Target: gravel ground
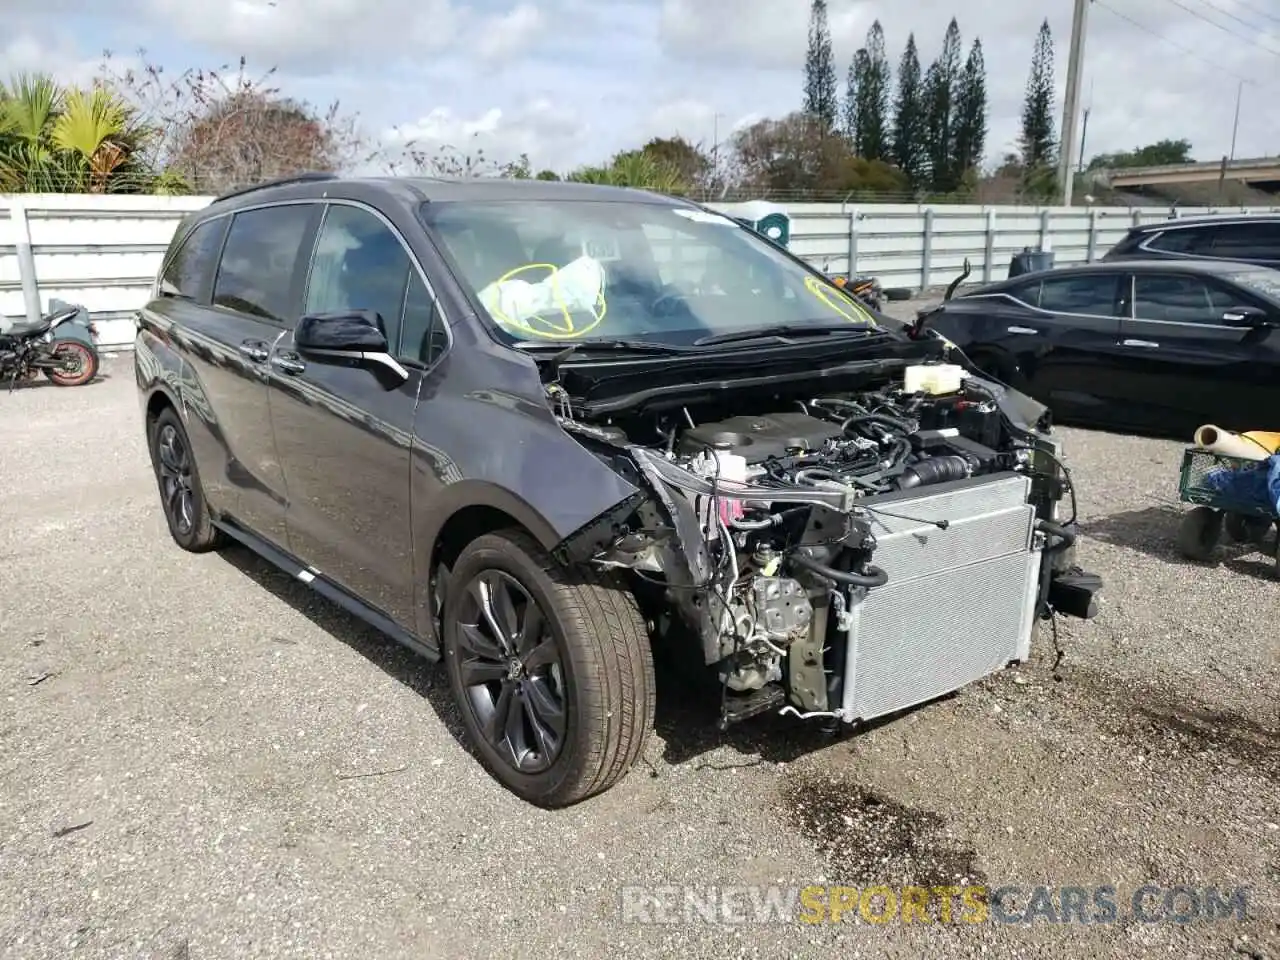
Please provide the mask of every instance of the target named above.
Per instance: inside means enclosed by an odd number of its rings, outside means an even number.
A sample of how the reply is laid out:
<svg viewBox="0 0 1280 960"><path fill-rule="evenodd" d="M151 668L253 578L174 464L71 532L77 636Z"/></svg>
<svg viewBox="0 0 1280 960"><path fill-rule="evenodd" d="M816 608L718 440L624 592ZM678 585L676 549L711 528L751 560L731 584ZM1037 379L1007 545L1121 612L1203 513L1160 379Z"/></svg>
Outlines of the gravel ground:
<svg viewBox="0 0 1280 960"><path fill-rule="evenodd" d="M792 721L768 719L716 735L707 714L665 689L647 757L624 783L600 798L555 814L523 806L484 774L462 745L442 670L420 662L296 583L240 551L196 558L169 542L144 452L129 355L106 362L104 380L74 391L38 386L0 395L4 630L0 671L0 955L17 958L481 957L504 956L1177 957L1280 957L1280 722L1280 588L1263 556L1234 550L1216 567L1190 566L1175 556L1177 443L1064 429L1081 494L1082 560L1107 579L1106 605L1096 621L1062 625L1057 671L1052 636L1042 629L1032 662L858 735L830 741ZM1120 910L1115 923L712 923L696 916L671 925L623 921L624 887L961 883L1117 887ZM1129 894L1144 884L1250 887L1246 920L1144 923L1129 914Z"/></svg>

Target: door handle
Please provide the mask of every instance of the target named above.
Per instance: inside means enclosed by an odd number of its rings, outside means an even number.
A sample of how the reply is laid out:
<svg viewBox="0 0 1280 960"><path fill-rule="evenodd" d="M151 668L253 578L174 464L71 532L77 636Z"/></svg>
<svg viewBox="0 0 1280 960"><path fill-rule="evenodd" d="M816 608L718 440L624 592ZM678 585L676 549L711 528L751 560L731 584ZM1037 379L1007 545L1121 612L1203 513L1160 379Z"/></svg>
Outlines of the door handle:
<svg viewBox="0 0 1280 960"><path fill-rule="evenodd" d="M1122 345L1130 347L1151 348L1159 348L1158 342L1138 339L1126 339L1122 341Z"/></svg>
<svg viewBox="0 0 1280 960"><path fill-rule="evenodd" d="M287 354L276 354L271 359L271 364L283 373L294 375L303 372L306 368L305 362L300 358L295 355Z"/></svg>
<svg viewBox="0 0 1280 960"><path fill-rule="evenodd" d="M241 342L238 349L241 354L247 358L259 363L267 360L269 353L268 345L264 341L258 340L246 340Z"/></svg>
<svg viewBox="0 0 1280 960"><path fill-rule="evenodd" d="M1037 329L1024 326L1018 326L1016 325L1007 327L1007 332L1011 334L1024 335L1037 335L1040 333Z"/></svg>

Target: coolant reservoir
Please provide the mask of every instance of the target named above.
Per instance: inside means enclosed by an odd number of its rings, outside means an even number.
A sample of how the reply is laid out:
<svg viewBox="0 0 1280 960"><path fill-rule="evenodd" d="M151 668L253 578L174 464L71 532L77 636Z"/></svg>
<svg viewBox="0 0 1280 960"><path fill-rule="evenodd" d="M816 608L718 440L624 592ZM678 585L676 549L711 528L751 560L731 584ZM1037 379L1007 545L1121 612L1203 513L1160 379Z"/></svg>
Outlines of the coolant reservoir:
<svg viewBox="0 0 1280 960"><path fill-rule="evenodd" d="M955 364L919 364L907 367L904 372L904 391L909 394L922 393L937 395L954 393L961 390L968 373L963 367Z"/></svg>

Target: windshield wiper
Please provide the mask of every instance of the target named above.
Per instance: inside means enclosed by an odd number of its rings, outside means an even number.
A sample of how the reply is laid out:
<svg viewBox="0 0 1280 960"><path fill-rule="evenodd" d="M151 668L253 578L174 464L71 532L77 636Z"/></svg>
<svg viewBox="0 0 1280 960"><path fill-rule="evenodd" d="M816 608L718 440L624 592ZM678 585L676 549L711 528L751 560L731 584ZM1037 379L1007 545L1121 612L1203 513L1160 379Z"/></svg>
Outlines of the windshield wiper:
<svg viewBox="0 0 1280 960"><path fill-rule="evenodd" d="M872 328L865 326L856 326L850 323L843 323L839 325L821 326L798 324L783 324L710 335L695 340L693 345L698 346L762 339L775 339L785 342L792 339L836 335L856 332L861 335L871 332Z"/></svg>
<svg viewBox="0 0 1280 960"><path fill-rule="evenodd" d="M580 350L599 350L632 353L651 353L667 354L688 352L689 348L666 343L631 339L618 339L589 339L574 341L567 344L563 341L520 341L513 344L513 348L532 353L551 353L557 355L562 354L566 357Z"/></svg>

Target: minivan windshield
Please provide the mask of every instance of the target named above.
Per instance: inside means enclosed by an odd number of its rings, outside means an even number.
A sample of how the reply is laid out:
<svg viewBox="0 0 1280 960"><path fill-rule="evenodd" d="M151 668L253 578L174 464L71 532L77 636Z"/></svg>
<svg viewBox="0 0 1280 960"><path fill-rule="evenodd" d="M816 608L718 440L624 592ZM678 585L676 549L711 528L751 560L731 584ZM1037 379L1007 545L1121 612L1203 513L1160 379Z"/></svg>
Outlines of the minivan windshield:
<svg viewBox="0 0 1280 960"><path fill-rule="evenodd" d="M422 217L445 247L456 268L507 341L582 342L625 339L683 345L727 334L777 334L779 327L824 326L855 334L877 326L874 313L786 256L759 235L730 218L698 208L643 202L557 200L553 201L451 201L422 204Z"/></svg>

